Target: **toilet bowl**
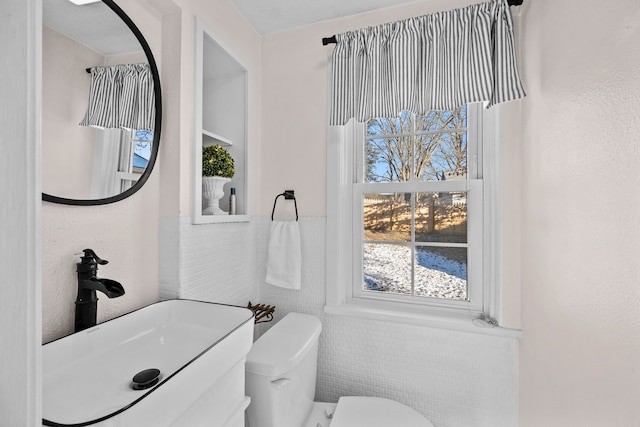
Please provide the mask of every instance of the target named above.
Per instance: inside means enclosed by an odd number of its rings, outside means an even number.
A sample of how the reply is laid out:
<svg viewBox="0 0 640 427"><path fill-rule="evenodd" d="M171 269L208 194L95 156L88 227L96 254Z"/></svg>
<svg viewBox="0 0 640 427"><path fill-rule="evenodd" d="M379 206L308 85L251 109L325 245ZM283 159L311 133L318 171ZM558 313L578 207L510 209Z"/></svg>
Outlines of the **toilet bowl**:
<svg viewBox="0 0 640 427"><path fill-rule="evenodd" d="M322 324L317 317L298 313L289 313L254 343L247 357L246 366L246 392L252 400L247 410L248 427L388 427L392 426L413 427L434 427L429 421L416 411L396 401L374 397L349 396L340 398L337 404L314 402L317 364L318 342Z"/></svg>

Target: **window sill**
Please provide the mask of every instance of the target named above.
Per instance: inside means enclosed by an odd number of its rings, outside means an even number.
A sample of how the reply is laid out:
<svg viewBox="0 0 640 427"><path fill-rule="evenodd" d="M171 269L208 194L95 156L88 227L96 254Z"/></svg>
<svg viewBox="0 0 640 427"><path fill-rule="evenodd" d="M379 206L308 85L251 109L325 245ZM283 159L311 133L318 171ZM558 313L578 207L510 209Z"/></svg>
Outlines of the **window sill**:
<svg viewBox="0 0 640 427"><path fill-rule="evenodd" d="M434 328L487 335L508 338L520 339L522 331L504 327L476 324L468 313L446 311L435 313L427 313L423 310L412 307L406 307L401 310L395 307L382 307L378 304L367 301L361 301L337 305L327 305L323 308L325 313L367 319L377 320L422 326Z"/></svg>

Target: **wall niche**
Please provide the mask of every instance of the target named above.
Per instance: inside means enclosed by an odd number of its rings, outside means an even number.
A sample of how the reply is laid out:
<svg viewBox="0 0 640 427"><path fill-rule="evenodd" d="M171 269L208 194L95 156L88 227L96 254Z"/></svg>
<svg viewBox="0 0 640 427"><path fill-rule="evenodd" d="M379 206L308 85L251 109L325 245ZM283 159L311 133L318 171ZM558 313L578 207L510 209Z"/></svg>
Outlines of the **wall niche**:
<svg viewBox="0 0 640 427"><path fill-rule="evenodd" d="M248 182L248 137L247 133L248 115L248 67L228 48L200 21L196 20L196 68L195 94L196 102L194 190L193 224L205 223L240 222L249 221L248 210L249 193ZM234 159L235 173L230 182L224 185L224 194L218 204L223 211L229 212L231 188L236 191L236 214L203 214L204 199L202 188L202 147L218 144L225 148Z"/></svg>

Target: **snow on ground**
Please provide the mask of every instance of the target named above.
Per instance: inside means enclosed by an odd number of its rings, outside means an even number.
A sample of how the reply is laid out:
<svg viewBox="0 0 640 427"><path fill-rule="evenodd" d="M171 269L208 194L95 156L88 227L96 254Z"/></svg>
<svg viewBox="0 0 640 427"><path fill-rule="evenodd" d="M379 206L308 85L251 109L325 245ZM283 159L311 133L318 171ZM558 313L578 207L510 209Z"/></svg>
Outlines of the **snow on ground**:
<svg viewBox="0 0 640 427"><path fill-rule="evenodd" d="M411 250L408 246L385 244L365 244L364 254L365 285L371 290L377 290L395 293L411 294ZM415 277L415 295L451 299L465 299L467 288L466 280L467 274L467 265L432 252L427 247L416 250Z"/></svg>

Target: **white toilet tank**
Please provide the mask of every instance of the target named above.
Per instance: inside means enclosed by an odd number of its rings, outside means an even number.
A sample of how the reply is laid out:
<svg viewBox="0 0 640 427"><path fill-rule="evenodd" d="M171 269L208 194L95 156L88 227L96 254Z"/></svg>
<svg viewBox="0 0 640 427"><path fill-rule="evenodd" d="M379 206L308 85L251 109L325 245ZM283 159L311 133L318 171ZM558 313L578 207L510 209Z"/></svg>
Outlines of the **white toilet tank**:
<svg viewBox="0 0 640 427"><path fill-rule="evenodd" d="M246 392L252 399L247 411L249 427L301 427L312 410L315 392L318 345L319 336L322 328L320 320L315 316L296 313L289 313L256 341L248 354L246 364Z"/></svg>

